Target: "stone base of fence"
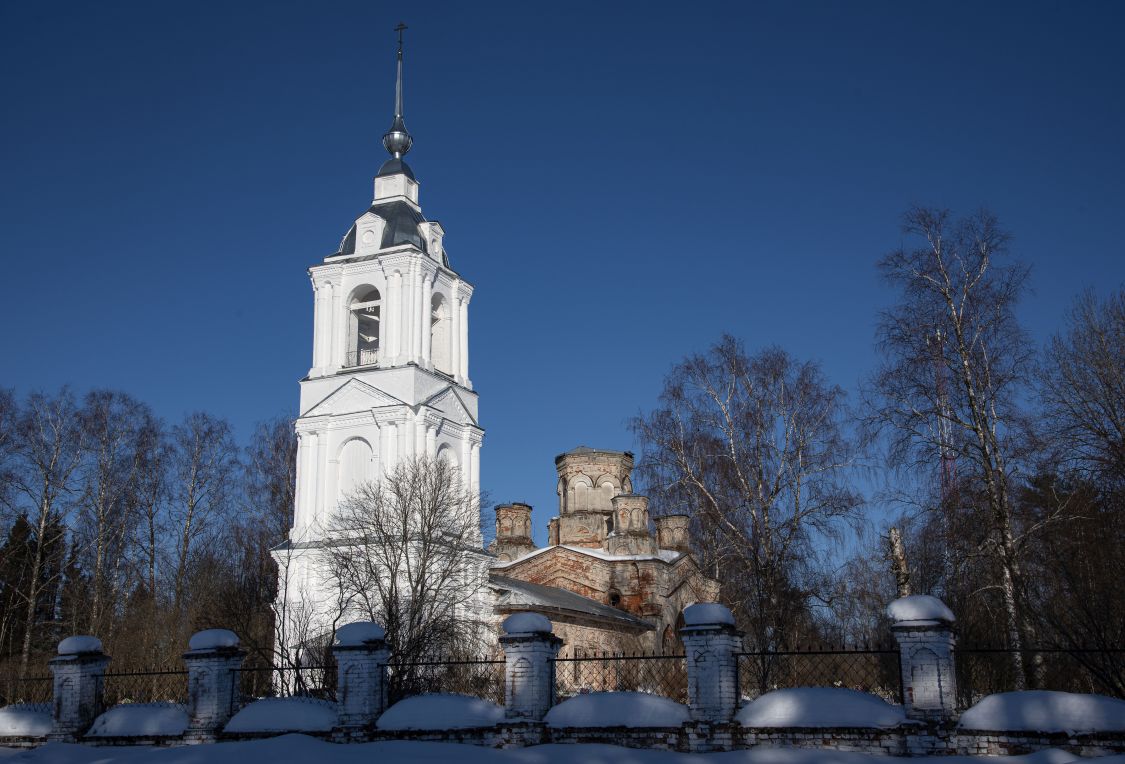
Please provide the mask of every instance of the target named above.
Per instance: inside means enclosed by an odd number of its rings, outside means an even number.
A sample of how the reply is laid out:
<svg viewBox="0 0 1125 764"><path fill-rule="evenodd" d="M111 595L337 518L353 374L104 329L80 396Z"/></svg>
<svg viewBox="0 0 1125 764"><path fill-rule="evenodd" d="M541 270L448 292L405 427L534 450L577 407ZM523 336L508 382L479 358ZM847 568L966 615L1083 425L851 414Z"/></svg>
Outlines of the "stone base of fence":
<svg viewBox="0 0 1125 764"><path fill-rule="evenodd" d="M447 730L381 731L371 726L364 728L339 728L329 733L302 733L341 744L396 740L457 743L496 748L517 748L545 744L597 744L682 752L713 752L762 748L790 748L857 752L893 756L961 755L966 756L1023 755L1046 749L1058 749L1087 758L1125 753L1125 732L1089 734L981 731L959 730L952 724L910 724L891 729L851 728L746 728L734 723L689 722L680 727L660 728L602 727L594 728L552 728L541 722L516 722L489 727ZM99 746L113 745L170 746L190 744L186 737L79 737L81 743ZM226 742L274 737L285 733L217 733L216 740ZM46 739L29 737L0 737L0 746L26 748L41 745Z"/></svg>

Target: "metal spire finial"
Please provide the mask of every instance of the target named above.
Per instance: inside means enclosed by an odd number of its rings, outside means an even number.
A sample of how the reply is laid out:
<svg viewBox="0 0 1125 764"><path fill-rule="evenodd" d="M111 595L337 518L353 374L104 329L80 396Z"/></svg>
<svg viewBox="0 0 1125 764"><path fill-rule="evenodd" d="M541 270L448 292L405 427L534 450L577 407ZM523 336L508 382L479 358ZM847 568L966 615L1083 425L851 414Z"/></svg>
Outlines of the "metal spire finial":
<svg viewBox="0 0 1125 764"><path fill-rule="evenodd" d="M398 35L397 68L395 99L395 110L392 125L383 138L384 147L395 159L399 159L409 151L412 145L412 138L406 128L403 117L403 33L408 27L401 22L394 28Z"/></svg>

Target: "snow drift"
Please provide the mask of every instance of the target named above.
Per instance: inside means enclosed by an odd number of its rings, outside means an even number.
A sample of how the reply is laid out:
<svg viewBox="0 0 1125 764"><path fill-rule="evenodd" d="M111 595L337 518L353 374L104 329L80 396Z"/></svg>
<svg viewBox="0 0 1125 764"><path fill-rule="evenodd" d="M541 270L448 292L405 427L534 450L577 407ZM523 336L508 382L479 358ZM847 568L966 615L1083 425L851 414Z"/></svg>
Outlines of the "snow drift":
<svg viewBox="0 0 1125 764"><path fill-rule="evenodd" d="M691 719L687 706L660 696L638 692L596 692L575 696L551 708L545 718L545 722L551 727L678 727Z"/></svg>
<svg viewBox="0 0 1125 764"><path fill-rule="evenodd" d="M303 697L291 697L289 698L269 698L256 701L239 710L226 726L225 732L272 732L285 731L304 732L329 731L337 722L336 704L328 701Z"/></svg>
<svg viewBox="0 0 1125 764"><path fill-rule="evenodd" d="M734 720L746 727L842 727L887 728L897 727L905 721L904 709L889 704L874 695L844 688L792 688L772 691L764 694L738 711Z"/></svg>
<svg viewBox="0 0 1125 764"><path fill-rule="evenodd" d="M958 727L965 729L993 731L1086 732L1110 732L1125 731L1125 701L1099 695L1046 691L1024 691L994 694L987 696L962 714Z"/></svg>
<svg viewBox="0 0 1125 764"><path fill-rule="evenodd" d="M160 736L181 736L189 723L185 706L173 703L139 703L119 705L114 707L98 716L87 735L98 737L128 736L135 737Z"/></svg>
<svg viewBox="0 0 1125 764"><path fill-rule="evenodd" d="M452 694L425 694L407 698L393 705L380 716L376 725L379 730L436 730L493 727L504 719L504 708L496 704L474 697Z"/></svg>
<svg viewBox="0 0 1125 764"><path fill-rule="evenodd" d="M53 723L50 704L42 703L29 703L25 704L14 704L0 709L0 736L38 737L47 735L52 731Z"/></svg>

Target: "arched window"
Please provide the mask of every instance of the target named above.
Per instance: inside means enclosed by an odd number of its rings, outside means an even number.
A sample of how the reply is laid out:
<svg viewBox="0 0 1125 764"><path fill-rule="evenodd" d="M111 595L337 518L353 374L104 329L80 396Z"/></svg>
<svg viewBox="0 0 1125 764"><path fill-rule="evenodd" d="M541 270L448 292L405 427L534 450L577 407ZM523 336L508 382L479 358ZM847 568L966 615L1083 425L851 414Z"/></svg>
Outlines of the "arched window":
<svg viewBox="0 0 1125 764"><path fill-rule="evenodd" d="M362 366L375 364L378 358L381 312L381 295L377 289L372 288L355 296L349 307L349 324L350 346L346 360L346 366Z"/></svg>
<svg viewBox="0 0 1125 764"><path fill-rule="evenodd" d="M431 360L435 369L446 374L452 374L450 339L450 317L447 302L442 294L436 292L431 299L431 323L430 327L431 337L430 347L431 351Z"/></svg>

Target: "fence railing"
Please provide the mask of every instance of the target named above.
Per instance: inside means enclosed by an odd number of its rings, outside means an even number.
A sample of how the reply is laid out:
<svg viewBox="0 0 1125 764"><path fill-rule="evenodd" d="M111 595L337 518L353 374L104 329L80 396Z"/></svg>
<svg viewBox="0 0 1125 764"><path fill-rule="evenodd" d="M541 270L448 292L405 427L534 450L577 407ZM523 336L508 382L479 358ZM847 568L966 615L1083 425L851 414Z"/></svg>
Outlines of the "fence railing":
<svg viewBox="0 0 1125 764"><path fill-rule="evenodd" d="M687 671L684 655L578 653L572 656L555 658L556 691L559 700L588 692L616 691L636 691L659 695L681 702L687 702Z"/></svg>
<svg viewBox="0 0 1125 764"><path fill-rule="evenodd" d="M361 350L351 351L345 354L345 367L352 367L372 365L377 363L378 359L378 353L377 349L365 349Z"/></svg>
<svg viewBox="0 0 1125 764"><path fill-rule="evenodd" d="M258 698L272 697L310 697L335 701L339 670L334 662L325 664L295 667L242 667L234 671L235 691L233 695L240 705Z"/></svg>
<svg viewBox="0 0 1125 764"><path fill-rule="evenodd" d="M891 703L902 703L902 690L899 651L897 647L844 646L836 647L817 646L805 649L741 652L738 656L740 694L743 698L752 700L773 689L804 687L834 687L858 690L876 695Z"/></svg>
<svg viewBox="0 0 1125 764"><path fill-rule="evenodd" d="M0 707L17 704L51 703L53 695L53 678L49 676L34 676L21 678L16 675L0 676Z"/></svg>
<svg viewBox="0 0 1125 764"><path fill-rule="evenodd" d="M1030 689L1056 690L1069 692L1103 694L1125 699L1125 648L1077 648L1035 647L1022 650L1022 658L1032 678ZM973 645L955 647L955 660L958 689L958 705L963 708L971 706L986 695L1014 690L1017 684L1014 658L1017 651L1007 647L993 647Z"/></svg>
<svg viewBox="0 0 1125 764"><path fill-rule="evenodd" d="M389 698L391 703L413 695L436 693L448 693L474 696L500 704L504 704L505 688L505 661L501 659L482 658L468 659L435 659L413 661L393 661L388 664Z"/></svg>
<svg viewBox="0 0 1125 764"><path fill-rule="evenodd" d="M187 671L180 669L156 669L154 670L107 672L103 677L102 695L104 706L109 707L122 704L162 702L187 703Z"/></svg>

